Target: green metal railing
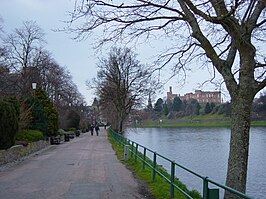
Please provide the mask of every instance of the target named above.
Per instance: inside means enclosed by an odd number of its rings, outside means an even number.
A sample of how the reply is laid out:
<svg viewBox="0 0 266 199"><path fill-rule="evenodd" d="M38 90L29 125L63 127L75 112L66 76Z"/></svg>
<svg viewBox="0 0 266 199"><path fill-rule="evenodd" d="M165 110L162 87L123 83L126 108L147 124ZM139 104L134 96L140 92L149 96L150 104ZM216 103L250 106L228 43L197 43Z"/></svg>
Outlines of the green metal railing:
<svg viewBox="0 0 266 199"><path fill-rule="evenodd" d="M134 160L140 159L142 162L142 167L144 170L146 165L152 169L152 179L154 180L157 174L166 180L170 185L170 195L173 199L175 190L176 189L179 191L189 199L193 199L188 193L179 187L175 183L175 170L177 167L188 172L196 177L201 179L203 183L203 199L219 199L219 189L210 189L209 184L214 185L226 191L228 191L242 198L247 199L255 199L247 195L236 190L232 188L218 183L214 181L207 177L201 175L179 164L174 161L167 158L131 140L126 138L110 129L108 130L112 136L117 142L125 147L127 147L130 152L130 158L134 157ZM163 174L158 168L157 159L159 157L170 163L171 167L170 172L170 178ZM147 160L147 152L151 153L153 158L152 163ZM142 153L140 148L144 151Z"/></svg>

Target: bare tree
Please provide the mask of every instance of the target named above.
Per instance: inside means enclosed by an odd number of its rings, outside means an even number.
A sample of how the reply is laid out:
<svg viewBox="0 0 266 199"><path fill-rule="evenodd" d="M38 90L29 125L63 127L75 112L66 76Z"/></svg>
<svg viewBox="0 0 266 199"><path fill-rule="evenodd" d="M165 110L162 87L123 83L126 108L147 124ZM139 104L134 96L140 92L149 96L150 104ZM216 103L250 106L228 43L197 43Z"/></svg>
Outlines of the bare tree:
<svg viewBox="0 0 266 199"><path fill-rule="evenodd" d="M14 85L16 85L20 93L24 95L28 94L29 90L31 87L32 79L31 79L36 70L34 68L38 59L40 50L39 50L42 45L45 41L44 40L44 34L41 28L34 22L30 21L26 21L21 28L15 29L14 33L7 35L3 42L5 51L5 55L9 72L16 74L20 74L20 78L13 78L14 82Z"/></svg>
<svg viewBox="0 0 266 199"><path fill-rule="evenodd" d="M137 59L135 54L128 48L112 48L107 58L102 58L98 66L99 70L97 74L97 79L95 79L96 86L97 92L100 98L100 105L103 111L113 123L114 128L120 132L122 132L124 122L127 117L133 108L141 102L143 96L148 96L152 84L151 75L148 69L141 65ZM111 110L116 110L108 113L107 115L104 110L110 111ZM114 121L114 114L116 119ZM155 87L155 83L153 86Z"/></svg>
<svg viewBox="0 0 266 199"><path fill-rule="evenodd" d="M50 53L43 49L40 52L35 66L38 70L40 79L39 78L38 83L43 89L47 94L57 109L59 113L59 117L61 128L66 121L67 109L78 109L81 105L85 104L84 98L78 90L77 86L75 85L69 72L65 67L61 67L52 57Z"/></svg>
<svg viewBox="0 0 266 199"><path fill-rule="evenodd" d="M84 103L84 97L79 92L77 86L73 83L72 78L68 70L64 67L62 67L55 61L50 52L44 49L44 34L41 28L34 22L30 21L26 21L21 28L17 28L12 34L8 34L3 40L3 49L0 47L0 93L3 97L8 95L28 97L31 93L31 83L34 82L46 92L49 98L54 104L60 114L60 119L66 115L66 107L76 107ZM27 116L27 112L23 113ZM25 105L23 109L27 108Z"/></svg>
<svg viewBox="0 0 266 199"><path fill-rule="evenodd" d="M266 37L265 25L266 21L265 16L265 0L255 0L247 1L237 0L233 1L229 0L179 0L175 1L171 0L138 0L134 1L96 0L77 0L70 24L74 24L79 18L86 21L80 26L70 26L70 31L77 31L79 38L86 36L88 33L98 28L103 29L103 38L100 38L100 44L121 39L128 41L134 41L144 37L151 40L158 36L166 38L171 38L171 45L166 52L161 54L158 59L160 66L168 65L172 64L175 73L182 69L186 69L188 63L192 60L196 59L201 60L204 58L221 74L231 97L232 103L232 111L230 151L228 163L228 168L226 184L242 192L246 192L246 187L248 156L251 107L255 95L266 86L265 71L265 50L262 45ZM226 198L236 198L227 192Z"/></svg>

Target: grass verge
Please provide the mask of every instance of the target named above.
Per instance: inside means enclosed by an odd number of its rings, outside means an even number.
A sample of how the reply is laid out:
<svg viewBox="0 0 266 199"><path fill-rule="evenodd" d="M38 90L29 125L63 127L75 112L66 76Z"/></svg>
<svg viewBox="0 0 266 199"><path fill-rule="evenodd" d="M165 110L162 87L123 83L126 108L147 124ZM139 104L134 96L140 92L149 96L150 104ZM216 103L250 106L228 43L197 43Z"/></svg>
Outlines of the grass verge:
<svg viewBox="0 0 266 199"><path fill-rule="evenodd" d="M231 125L230 121L203 121L205 120L197 121L190 120L184 121L186 120L180 120L182 121L175 122L171 122L165 121L162 123L145 123L132 126L133 127L173 127L230 127ZM266 127L266 121L252 121L251 123L251 127Z"/></svg>
<svg viewBox="0 0 266 199"><path fill-rule="evenodd" d="M230 122L225 121L223 122L186 122L170 123L152 124L146 124L138 125L135 127L230 127Z"/></svg>
<svg viewBox="0 0 266 199"><path fill-rule="evenodd" d="M171 198L170 195L170 184L163 178L158 174L157 173L154 181L152 178L152 169L146 165L144 170L142 161L138 158L137 158L136 162L134 157L132 157L127 161L124 160L124 158L123 145L118 143L111 135L112 134L108 133L108 137L111 144L116 153L118 159L123 163L134 173L137 178L145 182L149 189L152 195L157 199L164 199ZM197 199L201 199L202 198L200 194L195 190L189 191L186 186L177 179L179 178L175 178L175 184L187 193L193 198ZM181 193L181 192L176 189L175 190L175 199L185 199L188 198ZM170 179L170 176L164 168L159 166L158 165L157 170L169 179ZM146 157L146 162L147 160L148 164L152 165L152 161ZM139 158L144 156L140 153L138 153Z"/></svg>

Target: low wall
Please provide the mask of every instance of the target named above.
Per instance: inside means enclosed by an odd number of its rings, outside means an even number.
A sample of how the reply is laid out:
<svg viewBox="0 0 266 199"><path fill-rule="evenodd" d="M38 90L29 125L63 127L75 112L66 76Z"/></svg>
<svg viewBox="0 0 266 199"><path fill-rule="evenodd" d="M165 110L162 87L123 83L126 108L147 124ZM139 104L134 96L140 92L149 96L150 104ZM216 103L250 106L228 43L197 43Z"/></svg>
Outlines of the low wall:
<svg viewBox="0 0 266 199"><path fill-rule="evenodd" d="M49 142L45 141L39 141L37 142L30 143L26 146L20 145L16 145L6 150L0 150L0 166L7 163L18 160L24 156L28 155L37 151L44 148L49 145Z"/></svg>

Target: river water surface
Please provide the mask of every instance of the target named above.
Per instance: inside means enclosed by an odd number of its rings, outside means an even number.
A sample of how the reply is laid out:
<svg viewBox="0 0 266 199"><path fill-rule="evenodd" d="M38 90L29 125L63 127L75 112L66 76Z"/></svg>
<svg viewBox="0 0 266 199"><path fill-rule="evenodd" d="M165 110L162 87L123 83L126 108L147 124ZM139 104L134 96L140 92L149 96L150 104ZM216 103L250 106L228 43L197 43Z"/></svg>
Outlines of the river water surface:
<svg viewBox="0 0 266 199"><path fill-rule="evenodd" d="M207 176L211 179L221 184L225 184L227 164L229 151L230 129L223 127L197 127L199 128L191 127L177 128L130 128L126 130L125 137L142 145L178 163L203 176ZM257 199L266 198L266 127L255 127L251 129L250 140L249 162L248 171L247 194ZM176 169L176 174L181 181L186 184L189 189L195 189L202 193L202 180L180 169ZM164 166L169 172L170 168L170 164L162 160L158 159L158 163Z"/></svg>

